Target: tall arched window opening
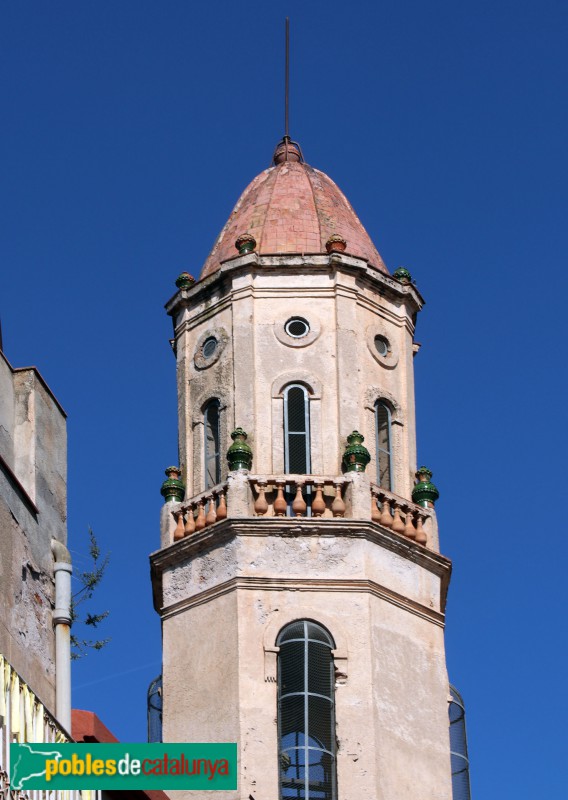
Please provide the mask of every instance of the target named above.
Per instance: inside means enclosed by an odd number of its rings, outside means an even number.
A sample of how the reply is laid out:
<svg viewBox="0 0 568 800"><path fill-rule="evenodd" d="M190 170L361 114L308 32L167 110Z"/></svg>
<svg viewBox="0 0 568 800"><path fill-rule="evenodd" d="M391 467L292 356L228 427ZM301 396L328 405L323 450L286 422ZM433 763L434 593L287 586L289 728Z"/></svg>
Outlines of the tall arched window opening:
<svg viewBox="0 0 568 800"><path fill-rule="evenodd" d="M301 620L292 623L282 630L277 639L279 649L278 664L278 715L280 800L337 800L336 775L336 754L333 651L335 645L331 636L322 626L307 620Z"/></svg>
<svg viewBox="0 0 568 800"><path fill-rule="evenodd" d="M311 470L309 397L306 387L298 384L291 384L284 389L284 456L285 472L289 474L309 474ZM304 488L302 493L307 506L306 516L311 516L311 486ZM288 484L285 491L288 504L288 515L292 515L292 505L294 494L294 488Z"/></svg>
<svg viewBox="0 0 568 800"><path fill-rule="evenodd" d="M221 478L220 435L220 403L218 399L211 399L204 408L204 464L205 484L204 488L207 489L219 483Z"/></svg>
<svg viewBox="0 0 568 800"><path fill-rule="evenodd" d="M392 459L391 410L383 400L377 400L375 404L375 424L376 446L377 478L377 483L383 488L390 491L393 491Z"/></svg>
<svg viewBox="0 0 568 800"><path fill-rule="evenodd" d="M284 391L284 438L285 472L295 474L309 474L311 469L310 449L309 398L305 387L297 384L293 384L286 387Z"/></svg>

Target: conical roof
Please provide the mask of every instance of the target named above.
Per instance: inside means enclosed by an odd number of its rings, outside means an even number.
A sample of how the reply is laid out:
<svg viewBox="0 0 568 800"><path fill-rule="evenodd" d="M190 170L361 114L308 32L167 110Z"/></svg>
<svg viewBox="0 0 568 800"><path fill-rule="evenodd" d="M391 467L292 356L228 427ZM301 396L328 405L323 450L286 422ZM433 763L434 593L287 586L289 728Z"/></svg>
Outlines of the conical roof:
<svg viewBox="0 0 568 800"><path fill-rule="evenodd" d="M299 148L291 142L283 142L276 150L273 166L260 173L243 192L208 256L200 277L204 278L218 270L222 262L237 255L235 241L241 235L250 233L256 240L256 252L261 255L326 253L326 243L332 235L339 235L346 240L346 253L366 259L372 267L388 274L387 268L365 229L343 193L327 175L303 162Z"/></svg>

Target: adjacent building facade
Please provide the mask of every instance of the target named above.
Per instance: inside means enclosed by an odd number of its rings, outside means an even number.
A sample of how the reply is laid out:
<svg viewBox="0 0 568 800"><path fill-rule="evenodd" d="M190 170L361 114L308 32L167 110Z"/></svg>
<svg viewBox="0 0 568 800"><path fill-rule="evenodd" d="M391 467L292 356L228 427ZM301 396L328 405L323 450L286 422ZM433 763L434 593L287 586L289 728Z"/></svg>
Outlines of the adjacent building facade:
<svg viewBox="0 0 568 800"><path fill-rule="evenodd" d="M36 368L14 369L0 351L0 525L2 533L0 540L0 653L13 667L25 683L33 687L49 709L55 710L55 639L52 626L52 613L55 602L53 540L66 546L66 475L67 465L65 413Z"/></svg>
<svg viewBox="0 0 568 800"><path fill-rule="evenodd" d="M179 408L179 471L172 467L165 485L160 549L151 556L155 605L163 625L163 741L237 741L239 745L239 788L231 797L247 800L286 798L333 800L450 800L451 780L448 716L449 687L444 653L444 609L451 564L440 552L433 502L438 495L425 468L417 470L413 367L415 319L424 302L406 269L391 275L348 201L329 177L305 163L299 146L285 138L276 149L273 165L256 177L242 195L196 281L182 273L166 309L173 319Z"/></svg>
<svg viewBox="0 0 568 800"><path fill-rule="evenodd" d="M36 368L13 368L0 348L0 792L10 791L10 742L64 742L70 739L70 645L69 640L71 562L67 548L67 469L66 416L59 403Z"/></svg>

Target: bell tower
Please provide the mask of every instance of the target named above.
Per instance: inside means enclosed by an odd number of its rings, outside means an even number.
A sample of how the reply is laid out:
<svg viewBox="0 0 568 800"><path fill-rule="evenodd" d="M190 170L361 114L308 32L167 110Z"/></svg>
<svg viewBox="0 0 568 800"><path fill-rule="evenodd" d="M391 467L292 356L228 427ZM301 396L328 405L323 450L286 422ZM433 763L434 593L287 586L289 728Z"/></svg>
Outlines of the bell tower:
<svg viewBox="0 0 568 800"><path fill-rule="evenodd" d="M184 272L166 309L173 319L179 410L179 468L170 468L165 482L160 549L151 556L154 599L163 627L163 741L237 741L239 755L237 800L451 800L448 706L449 690L444 648L444 609L451 564L440 554L434 504L438 494L425 467L417 470L413 370L415 321L424 301L405 268L391 274L349 203L330 177L305 163L300 147L286 136L276 148L272 166L260 173L243 192L196 280Z"/></svg>

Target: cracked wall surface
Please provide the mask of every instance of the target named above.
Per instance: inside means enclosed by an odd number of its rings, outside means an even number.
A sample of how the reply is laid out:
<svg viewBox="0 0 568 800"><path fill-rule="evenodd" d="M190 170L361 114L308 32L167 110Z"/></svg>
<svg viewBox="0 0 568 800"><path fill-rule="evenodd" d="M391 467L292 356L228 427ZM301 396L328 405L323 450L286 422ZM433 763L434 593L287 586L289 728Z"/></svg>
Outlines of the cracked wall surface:
<svg viewBox="0 0 568 800"><path fill-rule="evenodd" d="M55 643L52 622L54 603L54 582L51 543L52 537L66 544L66 431L65 414L35 368L13 369L0 352L0 651L24 680L52 713L55 707Z"/></svg>
<svg viewBox="0 0 568 800"><path fill-rule="evenodd" d="M162 511L162 551L152 555L155 605L163 620L163 739L239 742L239 787L227 800L273 800L279 796L277 699L278 633L294 620L310 619L327 628L334 641L338 797L342 800L451 800L447 707L448 687L443 637L445 593L451 564L437 552L438 536L429 534L429 551L371 523L370 480L377 480L376 401L380 399L391 409L392 492L410 500L417 466L413 366L415 317L423 302L416 288L373 270L361 259L346 255L260 255L253 253L223 264L218 273L175 295L167 307L175 322L179 413L179 453L189 498L204 490L203 406L211 397L220 399L222 466L232 427L243 426L254 455L252 473L262 476L284 474L284 388L292 382L303 385L309 396L311 474L339 477L347 436L355 429L363 433L372 459L365 473L348 480L345 519L253 517L246 474L231 473L227 480L228 519L171 544L171 512ZM286 323L297 316L309 326L309 335L295 339L286 333ZM202 347L208 336L219 341L215 358L204 361ZM376 348L377 336L389 345L384 355ZM194 800L209 798L210 792L197 792Z"/></svg>

